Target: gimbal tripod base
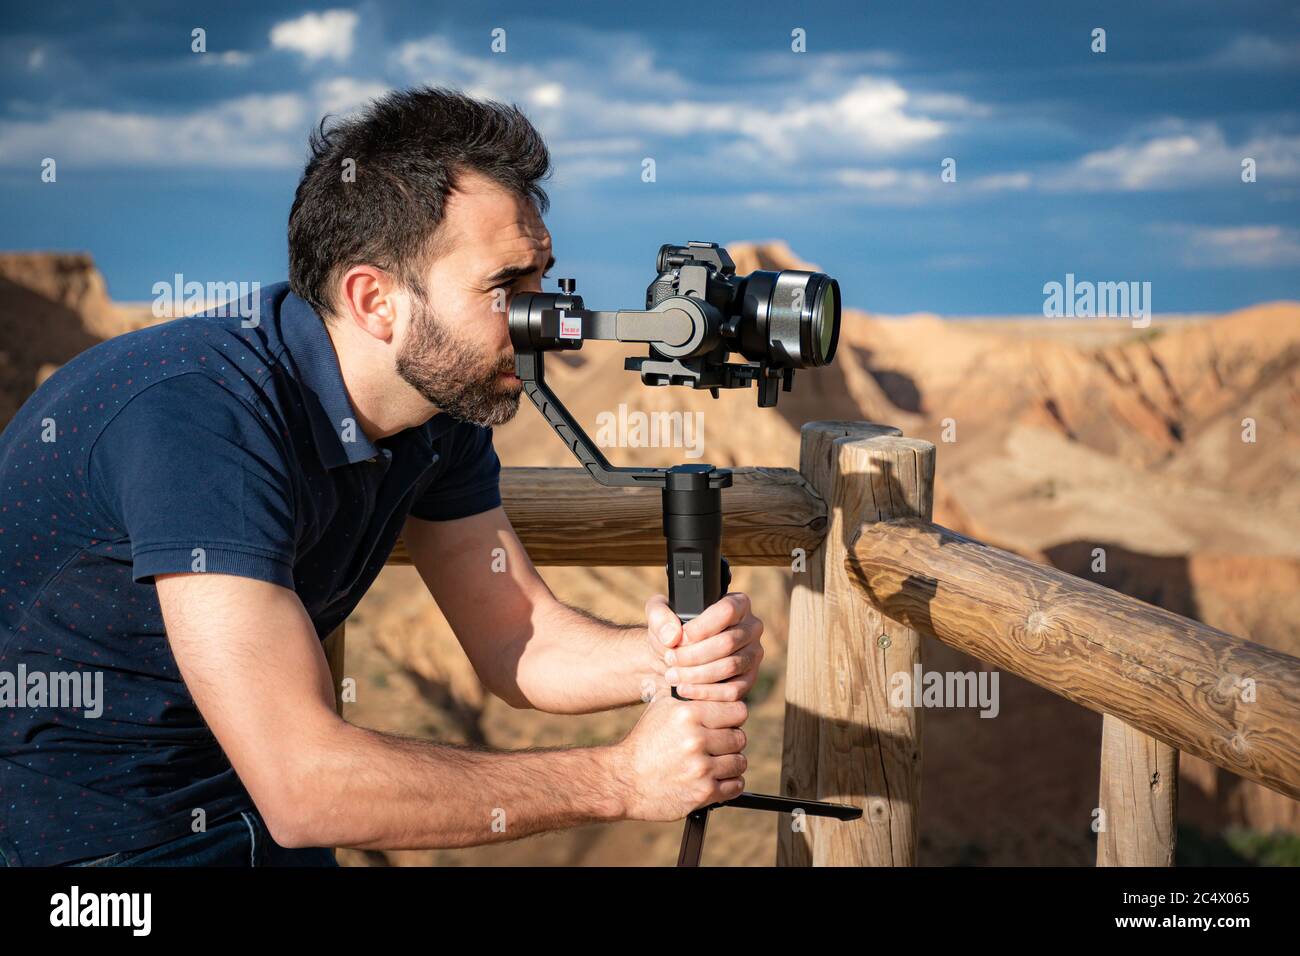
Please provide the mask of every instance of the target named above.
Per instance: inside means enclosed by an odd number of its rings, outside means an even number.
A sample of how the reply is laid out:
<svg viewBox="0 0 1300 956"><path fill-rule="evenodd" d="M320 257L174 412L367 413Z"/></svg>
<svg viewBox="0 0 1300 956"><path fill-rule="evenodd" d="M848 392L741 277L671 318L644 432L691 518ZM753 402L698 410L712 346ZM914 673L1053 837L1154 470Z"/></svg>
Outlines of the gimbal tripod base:
<svg viewBox="0 0 1300 956"><path fill-rule="evenodd" d="M810 816L820 816L843 820L859 819L862 815L862 809L847 805L746 792L731 800L699 808L688 815L679 852L677 867L696 867L700 862L709 813L713 810L725 807L760 810L791 814L802 812Z"/></svg>
<svg viewBox="0 0 1300 956"><path fill-rule="evenodd" d="M723 597L730 584L729 566L721 553L722 527L721 490L732 485L731 472L708 464L680 465L667 469L662 493L664 534L667 542L667 566L670 607L685 624ZM700 864L709 813L724 806L794 814L800 811L808 815L850 820L862 817L860 807L746 792L731 800L699 808L687 816L677 863L678 867L694 867ZM673 697L682 699L673 687Z"/></svg>

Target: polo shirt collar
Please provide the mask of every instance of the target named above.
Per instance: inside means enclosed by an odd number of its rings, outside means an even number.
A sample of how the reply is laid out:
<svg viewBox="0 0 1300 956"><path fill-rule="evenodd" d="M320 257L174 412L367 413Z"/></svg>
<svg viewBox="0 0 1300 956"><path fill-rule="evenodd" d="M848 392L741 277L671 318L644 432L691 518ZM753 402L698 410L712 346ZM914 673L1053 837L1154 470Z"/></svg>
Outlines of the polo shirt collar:
<svg viewBox="0 0 1300 956"><path fill-rule="evenodd" d="M329 468L366 461L378 455L378 450L363 432L359 418L347 394L334 348L323 321L306 301L289 291L280 310L281 335L298 370L304 400L323 463ZM349 440L344 440L345 431Z"/></svg>

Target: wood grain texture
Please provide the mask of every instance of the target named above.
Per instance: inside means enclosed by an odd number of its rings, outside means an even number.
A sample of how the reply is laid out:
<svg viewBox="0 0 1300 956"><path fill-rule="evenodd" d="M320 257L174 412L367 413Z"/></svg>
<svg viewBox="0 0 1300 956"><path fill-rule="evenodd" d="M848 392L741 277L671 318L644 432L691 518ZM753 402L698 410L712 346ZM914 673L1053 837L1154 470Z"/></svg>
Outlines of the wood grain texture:
<svg viewBox="0 0 1300 956"><path fill-rule="evenodd" d="M1107 714L1103 721L1099 804L1104 825L1098 833L1097 866L1130 866L1169 867L1174 865L1176 834L1179 751Z"/></svg>
<svg viewBox="0 0 1300 956"><path fill-rule="evenodd" d="M1111 714L1141 732L1293 798L1300 798L1300 659L1233 636L1060 571L990 547L924 521L912 519L863 524L845 563L869 600L886 615L1099 713Z"/></svg>
<svg viewBox="0 0 1300 956"><path fill-rule="evenodd" d="M909 672L920 659L920 640L914 630L885 619L863 600L844 569L848 544L861 523L902 515L931 515L935 449L929 443L903 438L895 428L855 422L815 422L803 426L800 471L826 500L831 518L825 541L808 556L807 570L794 576L787 657L786 705L781 794L862 805L864 817L851 823L805 818L799 831L786 816L778 817L778 865L912 865L915 861L920 784L919 712L888 707L888 677L899 670Z"/></svg>
<svg viewBox="0 0 1300 956"><path fill-rule="evenodd" d="M662 522L662 495L658 489L611 488L596 483L583 468L503 468L501 488L504 509L535 565L559 566L657 566L666 561ZM798 471L790 468L733 467L733 486L723 491L724 528L723 553L732 566L776 565L789 566L796 547L811 553L825 535L827 515L824 503ZM400 541L387 562L391 564L410 564L410 558Z"/></svg>

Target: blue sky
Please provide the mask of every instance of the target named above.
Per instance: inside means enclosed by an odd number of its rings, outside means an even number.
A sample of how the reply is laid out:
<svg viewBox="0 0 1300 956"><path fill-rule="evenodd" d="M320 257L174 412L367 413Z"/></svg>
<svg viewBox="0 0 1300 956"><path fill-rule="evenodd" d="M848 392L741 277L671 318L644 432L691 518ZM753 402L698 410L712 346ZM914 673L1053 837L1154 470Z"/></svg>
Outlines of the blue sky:
<svg viewBox="0 0 1300 956"><path fill-rule="evenodd" d="M116 299L148 300L157 280L277 282L287 272L284 229L309 130L324 112L347 111L387 88L441 83L521 105L546 135L556 159L548 224L556 240L557 275L575 275L590 307L625 307L642 299L661 242L780 238L840 279L847 304L889 313L924 310L955 314L1039 313L1046 281L1150 281L1154 313L1226 309L1300 294L1300 10L1294 2L994 3L711 3L702 5L374 2L311 8L280 2L19 4L6 0L0 27L0 249L86 249L96 257ZM1255 159L1257 182L1243 184L1241 162ZM204 29L207 53L191 52L193 29ZM941 182L941 163L956 160L956 182ZM1091 51L1096 27L1106 30L1106 53ZM46 157L56 160L56 182L40 179ZM791 50L794 29L805 30L806 53ZM496 28L505 30L505 53L490 49ZM641 180L646 157L655 161L655 182Z"/></svg>

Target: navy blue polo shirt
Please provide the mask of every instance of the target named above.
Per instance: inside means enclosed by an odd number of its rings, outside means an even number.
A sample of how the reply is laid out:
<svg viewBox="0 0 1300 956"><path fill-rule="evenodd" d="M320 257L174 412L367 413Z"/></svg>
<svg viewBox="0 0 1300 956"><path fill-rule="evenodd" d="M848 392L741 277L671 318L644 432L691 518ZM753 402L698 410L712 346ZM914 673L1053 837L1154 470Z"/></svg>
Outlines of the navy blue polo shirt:
<svg viewBox="0 0 1300 956"><path fill-rule="evenodd" d="M0 437L0 853L9 864L54 864L146 847L190 833L199 809L211 825L253 805L180 677L166 637L152 575L187 571L235 574L295 589L322 639L347 618L385 563L408 514L424 520L451 520L499 506L499 469L490 430L438 414L423 425L372 443L361 431L323 321L283 283L261 290L256 310L175 320L99 343L58 370L30 397Z"/></svg>

